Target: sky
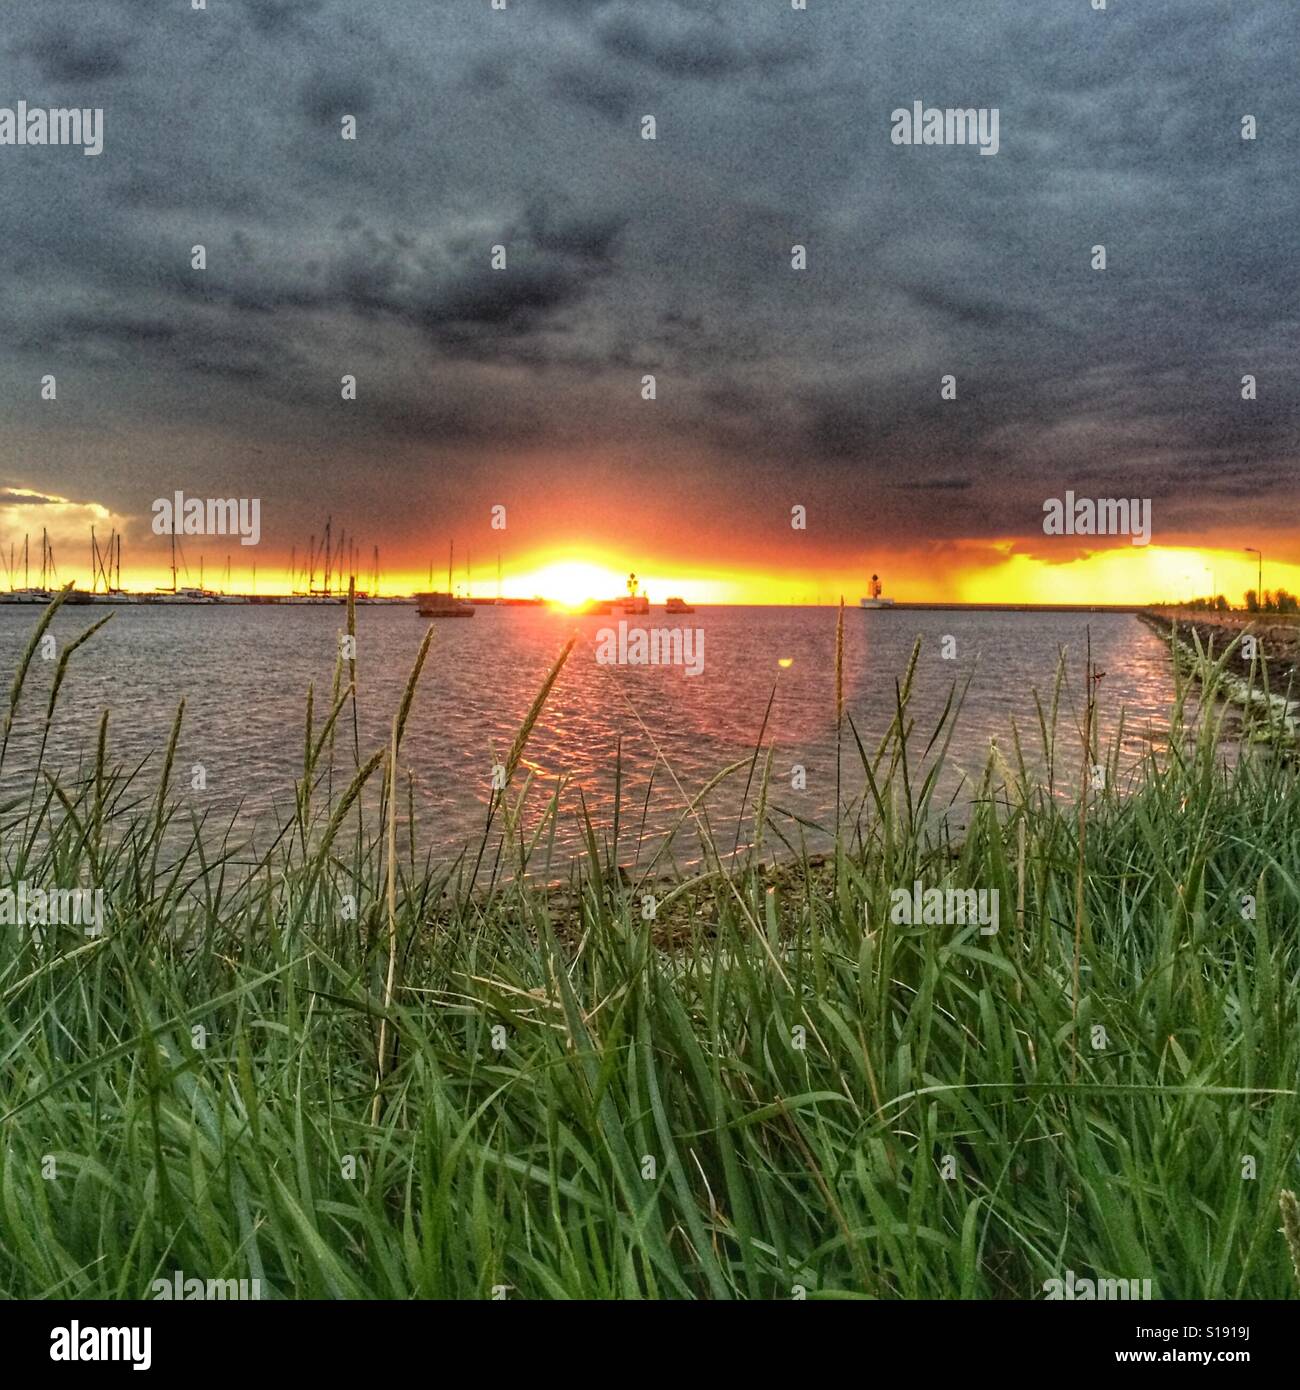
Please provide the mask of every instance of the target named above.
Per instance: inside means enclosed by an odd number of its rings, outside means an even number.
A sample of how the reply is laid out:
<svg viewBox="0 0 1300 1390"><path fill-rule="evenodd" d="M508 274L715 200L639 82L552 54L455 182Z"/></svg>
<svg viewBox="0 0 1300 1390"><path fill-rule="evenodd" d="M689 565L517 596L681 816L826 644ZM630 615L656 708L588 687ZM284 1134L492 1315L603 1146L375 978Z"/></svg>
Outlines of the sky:
<svg viewBox="0 0 1300 1390"><path fill-rule="evenodd" d="M877 571L889 596L916 601L1136 602L1253 587L1262 549L1266 584L1300 590L1299 14L1292 0L1145 0L925 0L653 0L473 0L206 0L8 0L0 50L0 105L102 107L104 150L0 146L0 547L51 531L61 578L89 579L89 527L123 534L123 578L145 586L168 581L169 542L150 529L155 498L259 498L261 543L184 537L189 580L218 580L229 556L237 587L287 588L290 560L331 522L355 542L363 577L378 545L385 588L444 587L449 541L480 591L522 594L607 595L634 569L652 590L705 601L853 602ZM1151 499L1152 542L1043 534L1044 501L1066 494ZM1000 149L893 144L890 114L913 104L998 109Z"/></svg>

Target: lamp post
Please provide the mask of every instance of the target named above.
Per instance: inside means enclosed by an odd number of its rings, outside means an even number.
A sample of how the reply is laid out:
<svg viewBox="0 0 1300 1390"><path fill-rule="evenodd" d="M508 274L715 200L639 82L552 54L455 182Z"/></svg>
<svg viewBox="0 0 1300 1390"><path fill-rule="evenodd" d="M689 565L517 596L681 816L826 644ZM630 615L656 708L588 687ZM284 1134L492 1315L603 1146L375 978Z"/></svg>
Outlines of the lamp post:
<svg viewBox="0 0 1300 1390"><path fill-rule="evenodd" d="M1264 602L1262 583L1262 551L1253 547L1246 547L1244 552L1256 554L1258 558L1258 573L1256 594L1259 611L1263 612Z"/></svg>

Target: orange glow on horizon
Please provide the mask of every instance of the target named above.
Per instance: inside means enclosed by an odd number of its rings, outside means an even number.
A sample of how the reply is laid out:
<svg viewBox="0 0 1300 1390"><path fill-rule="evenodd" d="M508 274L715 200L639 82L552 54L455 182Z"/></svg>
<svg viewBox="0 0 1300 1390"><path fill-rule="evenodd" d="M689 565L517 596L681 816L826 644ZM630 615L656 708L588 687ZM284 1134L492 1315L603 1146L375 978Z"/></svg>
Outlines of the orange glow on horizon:
<svg viewBox="0 0 1300 1390"><path fill-rule="evenodd" d="M856 605L874 571L881 576L884 594L902 603L1153 604L1222 593L1236 607L1256 584L1257 557L1237 547L1122 546L1078 552L1075 558L1050 563L1041 539L959 540L940 546L873 550L858 563L814 556L800 568L778 568L714 558L702 566L676 556L623 553L605 544L557 544L506 559L499 592L508 599L542 598L568 609L625 595L628 572L635 570L641 590L656 608L675 595L692 604L836 604ZM249 594L282 595L304 590L303 575L291 576L287 555L227 545L223 538L214 542L221 554L198 559L194 538L177 584ZM96 505L58 501L39 508L58 558L57 582L90 589L89 523L97 526L101 550L106 550L108 530L122 521ZM1262 537L1265 589L1300 593L1300 562L1284 557L1300 554L1300 541L1274 534ZM125 589L141 592L171 587L170 559L151 536L147 564L132 563L143 547L130 541L124 548L122 579ZM20 536L31 531L34 509L13 502L0 512L0 534L9 531L4 557L10 588L25 584ZM431 588L427 568L402 566L381 571L380 596L405 596ZM476 566L469 580L459 564L452 579L456 593L494 599L499 591L494 563ZM29 556L28 583L40 583L40 525L36 526ZM372 587L365 569L355 577L361 593ZM447 577L435 569L432 588L445 589ZM229 585L224 578L227 553L231 564Z"/></svg>

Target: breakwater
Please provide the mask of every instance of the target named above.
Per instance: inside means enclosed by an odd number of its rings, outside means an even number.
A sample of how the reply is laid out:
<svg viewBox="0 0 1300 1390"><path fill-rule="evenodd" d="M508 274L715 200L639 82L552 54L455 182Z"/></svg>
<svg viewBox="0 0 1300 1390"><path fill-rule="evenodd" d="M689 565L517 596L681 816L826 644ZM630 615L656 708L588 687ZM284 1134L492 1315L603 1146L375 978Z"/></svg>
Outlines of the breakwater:
<svg viewBox="0 0 1300 1390"><path fill-rule="evenodd" d="M1290 686L1300 697L1300 619L1265 613L1234 612L1220 613L1172 608L1153 608L1140 611L1139 617L1166 637L1176 625L1181 639L1191 644L1193 630L1206 653L1218 657L1236 638L1252 635L1257 639L1259 655L1252 661L1245 643L1239 644L1230 657L1226 667L1231 673L1248 678L1254 666L1256 685L1262 685L1266 675L1270 693L1284 696Z"/></svg>
<svg viewBox="0 0 1300 1390"><path fill-rule="evenodd" d="M1300 622L1276 615L1252 613L1216 613L1164 608L1143 610L1137 616L1170 643L1174 660L1198 680L1213 679L1216 694L1233 705L1265 716L1265 725L1250 736L1289 745L1297 742L1297 719L1300 709ZM1211 676L1211 668L1228 652L1221 676Z"/></svg>

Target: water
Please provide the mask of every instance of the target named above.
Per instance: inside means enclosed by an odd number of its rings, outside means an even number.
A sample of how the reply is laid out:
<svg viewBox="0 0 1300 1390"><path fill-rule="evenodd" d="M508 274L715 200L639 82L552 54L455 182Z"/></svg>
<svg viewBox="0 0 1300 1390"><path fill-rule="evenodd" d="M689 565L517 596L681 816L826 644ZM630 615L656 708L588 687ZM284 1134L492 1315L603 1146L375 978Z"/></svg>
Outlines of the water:
<svg viewBox="0 0 1300 1390"><path fill-rule="evenodd" d="M539 780L532 808L562 786L551 867L582 851L579 813L583 804L602 835L613 825L615 766L621 737L624 774L620 862L646 861L681 817L684 802L727 764L752 753L775 684L765 741L775 744L771 800L784 833L797 840L800 820L824 827L834 818L834 608L704 608L689 616L630 619L631 625L696 627L704 633L704 671L692 678L679 667L617 667L595 662L595 635L618 617L576 617L544 609L484 607L469 621L439 622L400 756L414 781L420 844L449 859L481 834L495 762L503 760L554 658L571 633L580 638L530 739L522 766ZM111 754L123 764L153 754L142 785L150 790L178 701L187 701L175 787L186 803L261 835L292 806L294 780L301 768L306 690L314 682L318 725L326 713L345 610L331 607L85 607L60 611L52 629L61 646L108 611L113 619L72 658L46 760L66 777L92 760L99 714L109 708ZM923 640L912 702L918 759L935 727L952 684L974 674L941 782L959 830L970 779L978 782L994 737L1011 761L1011 720L1018 721L1027 755L1039 746L1032 690L1037 687L1048 705L1060 647L1068 649L1072 701L1064 704L1061 729L1070 767L1079 762L1077 723L1088 629L1100 682L1100 727L1104 745L1126 708L1125 762L1159 738L1174 692L1166 646L1132 615L854 610L845 617L845 702L865 745L872 751L894 717L895 689L917 636ZM411 607L358 608L359 742L363 757L384 745L426 622ZM24 719L11 747L0 800L26 787L55 663L37 660L24 698ZM33 609L0 608L0 672L6 684L38 615ZM726 848L734 841L745 770L707 801L710 824ZM690 820L673 841L672 856L685 865L700 858L699 832ZM845 795L861 791L859 760L847 727L843 759ZM339 767L352 766L351 712L339 721ZM192 768L202 764L207 789L191 790ZM956 638L956 659L942 659L945 636ZM792 788L796 764L806 769L806 789ZM804 826L814 849L825 839Z"/></svg>

